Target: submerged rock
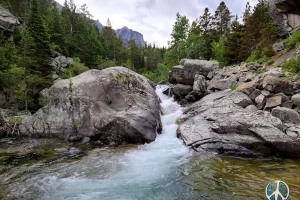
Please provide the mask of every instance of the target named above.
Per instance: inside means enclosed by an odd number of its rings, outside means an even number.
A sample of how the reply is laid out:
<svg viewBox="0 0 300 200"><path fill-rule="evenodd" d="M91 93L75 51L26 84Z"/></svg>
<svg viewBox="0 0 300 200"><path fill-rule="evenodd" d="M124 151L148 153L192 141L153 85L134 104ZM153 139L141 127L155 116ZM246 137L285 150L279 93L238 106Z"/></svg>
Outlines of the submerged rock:
<svg viewBox="0 0 300 200"><path fill-rule="evenodd" d="M68 80L60 80L48 90L49 103L32 116L24 120L20 128L23 135L46 137L57 137L63 139L90 137L105 144L115 143L118 144L141 144L154 141L156 137L156 133L160 126L160 111L158 98L148 79L126 68L120 67L114 67L103 70L90 70Z"/></svg>

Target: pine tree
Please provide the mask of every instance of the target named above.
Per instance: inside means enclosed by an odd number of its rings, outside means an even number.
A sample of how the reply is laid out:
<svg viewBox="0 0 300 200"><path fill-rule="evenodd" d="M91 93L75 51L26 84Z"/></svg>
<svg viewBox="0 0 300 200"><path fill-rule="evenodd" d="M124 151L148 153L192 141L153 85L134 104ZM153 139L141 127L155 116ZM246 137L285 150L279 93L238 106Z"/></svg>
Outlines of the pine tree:
<svg viewBox="0 0 300 200"><path fill-rule="evenodd" d="M230 24L232 16L224 1L222 1L215 12L215 14L213 20L213 24L215 31L215 38L218 39L219 37L223 37L223 38L227 37L230 32Z"/></svg>
<svg viewBox="0 0 300 200"><path fill-rule="evenodd" d="M240 58L240 52L242 33L242 26L239 21L238 18L238 16L237 15L231 25L231 32L228 37L226 43L227 48L226 49L226 53L227 63L230 64L236 64L243 61L244 60Z"/></svg>
<svg viewBox="0 0 300 200"><path fill-rule="evenodd" d="M205 8L204 13L199 19L199 24L200 30L201 35L206 35L210 32L211 28L212 18L211 13L210 13L208 8Z"/></svg>
<svg viewBox="0 0 300 200"><path fill-rule="evenodd" d="M49 37L46 31L41 15L39 11L38 0L32 0L31 11L29 20L27 25L28 29L29 32L34 41L35 45L35 55L37 60L38 65L35 70L40 72L42 74L48 76L51 72L51 70L49 66L48 67L49 62L49 58L51 55L49 39Z"/></svg>

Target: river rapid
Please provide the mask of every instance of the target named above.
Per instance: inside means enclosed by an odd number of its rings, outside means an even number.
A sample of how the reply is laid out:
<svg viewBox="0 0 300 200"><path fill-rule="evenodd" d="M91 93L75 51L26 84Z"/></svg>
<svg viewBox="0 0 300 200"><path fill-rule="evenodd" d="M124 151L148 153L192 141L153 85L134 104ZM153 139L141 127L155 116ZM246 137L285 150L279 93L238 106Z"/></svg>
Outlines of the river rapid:
<svg viewBox="0 0 300 200"><path fill-rule="evenodd" d="M280 179L288 183L290 187L291 199L300 199L300 164L298 160L267 159L254 160L223 157L205 153L196 153L184 145L176 136L177 125L176 121L182 114L182 108L171 98L162 94L164 86L158 86L156 92L162 101L161 105L164 115L162 116L163 132L157 138L155 142L140 146L110 147L100 147L89 149L82 157L57 159L53 162L46 161L25 162L18 165L4 165L7 154L0 153L0 195L0 199L18 199L89 200L95 199L108 200L146 200L217 199L266 199L264 193L265 186L272 180Z"/></svg>

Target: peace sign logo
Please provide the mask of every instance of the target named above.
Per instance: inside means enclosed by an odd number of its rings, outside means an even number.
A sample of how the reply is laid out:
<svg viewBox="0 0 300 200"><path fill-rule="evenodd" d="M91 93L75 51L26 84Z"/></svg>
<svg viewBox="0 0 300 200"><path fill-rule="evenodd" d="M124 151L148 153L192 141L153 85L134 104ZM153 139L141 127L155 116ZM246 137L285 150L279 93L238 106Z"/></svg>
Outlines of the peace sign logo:
<svg viewBox="0 0 300 200"><path fill-rule="evenodd" d="M287 200L289 195L289 188L287 184L282 181L277 180L268 184L268 186L266 188L266 195L268 199L269 200Z"/></svg>

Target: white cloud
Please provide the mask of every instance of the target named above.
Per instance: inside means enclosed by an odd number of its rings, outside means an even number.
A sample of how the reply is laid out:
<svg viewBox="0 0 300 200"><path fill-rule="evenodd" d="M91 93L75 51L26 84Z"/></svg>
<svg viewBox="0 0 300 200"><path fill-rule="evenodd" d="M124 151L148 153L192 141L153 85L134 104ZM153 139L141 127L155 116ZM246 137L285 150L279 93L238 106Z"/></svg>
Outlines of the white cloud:
<svg viewBox="0 0 300 200"><path fill-rule="evenodd" d="M170 40L170 35L172 31L172 27L175 21L176 13L178 12L182 15L186 15L191 21L194 20L202 14L205 7L209 8L211 13L213 13L221 1L219 0L108 0L74 0L75 4L78 6L85 4L88 6L90 13L105 26L107 18L110 18L113 28L116 29L126 26L143 34L146 41L150 43L154 43L159 46L167 46L167 41ZM226 3L233 15L238 14L240 17L244 11L247 0L225 0ZM258 0L251 0L249 1L252 6L256 4ZM56 0L63 5L64 0Z"/></svg>

